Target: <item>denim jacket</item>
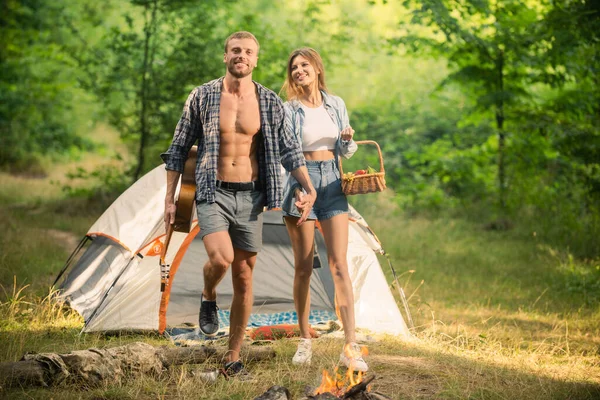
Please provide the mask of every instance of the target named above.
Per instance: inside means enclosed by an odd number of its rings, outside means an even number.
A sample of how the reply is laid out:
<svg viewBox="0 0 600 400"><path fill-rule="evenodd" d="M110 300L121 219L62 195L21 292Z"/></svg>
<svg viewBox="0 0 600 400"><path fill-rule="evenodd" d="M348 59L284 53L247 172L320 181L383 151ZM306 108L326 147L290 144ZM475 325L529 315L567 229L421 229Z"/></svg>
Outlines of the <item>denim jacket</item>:
<svg viewBox="0 0 600 400"><path fill-rule="evenodd" d="M341 131L350 125L348 114L344 101L339 97L321 91L324 107L338 128L338 138L335 148L334 153L339 171L339 157L341 156L347 159L351 157L356 151L358 147L354 140L346 141L341 139ZM305 113L301 106L300 100L293 100L284 103L285 119L284 125L286 129L291 129L300 144L302 144ZM284 189L284 196L295 186L299 184L287 171L286 175L287 177Z"/></svg>

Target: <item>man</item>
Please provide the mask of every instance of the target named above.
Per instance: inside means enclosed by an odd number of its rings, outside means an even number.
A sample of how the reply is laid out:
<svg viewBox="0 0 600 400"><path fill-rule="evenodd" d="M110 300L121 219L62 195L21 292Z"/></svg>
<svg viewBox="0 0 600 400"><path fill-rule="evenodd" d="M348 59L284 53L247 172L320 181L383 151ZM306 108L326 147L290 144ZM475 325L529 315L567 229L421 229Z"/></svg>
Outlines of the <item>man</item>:
<svg viewBox="0 0 600 400"><path fill-rule="evenodd" d="M290 132L284 129L284 114L282 102L275 93L252 80L252 72L258 62L259 42L250 32L235 32L225 42L224 62L227 67L225 76L195 88L189 95L169 149L161 155L166 164L167 174L167 192L165 202L165 224L173 224L175 215L174 194L190 148L198 141L198 155L195 172L197 212L200 231L209 259L204 268L204 282L199 319L201 331L208 336L215 335L219 327L216 300L216 288L231 264L234 293L230 315L229 350L225 362L224 372L228 375L248 375L238 358L252 306L252 273L257 254L262 245L262 207L275 208L281 206L282 187L280 165L285 166L308 193L295 204L302 213L299 224L305 221L316 198L316 193L309 178L300 146Z"/></svg>

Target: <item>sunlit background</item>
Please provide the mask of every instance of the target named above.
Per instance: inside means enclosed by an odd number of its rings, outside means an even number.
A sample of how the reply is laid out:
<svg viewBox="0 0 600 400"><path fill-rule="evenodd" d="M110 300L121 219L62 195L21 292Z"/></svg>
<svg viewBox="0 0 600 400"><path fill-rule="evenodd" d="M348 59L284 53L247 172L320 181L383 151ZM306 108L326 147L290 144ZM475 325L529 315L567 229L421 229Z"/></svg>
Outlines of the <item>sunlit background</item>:
<svg viewBox="0 0 600 400"><path fill-rule="evenodd" d="M255 33L261 47L254 79L279 94L289 53L300 46L312 46L323 56L329 90L345 99L357 139L374 139L382 147L388 191L349 199L375 230L399 271L423 345L396 351L434 361L431 398L504 398L512 393L535 399L541 387L548 388L548 398L593 398L599 389L600 293L600 3L586 0L408 0L404 1L360 0L237 1L195 0L5 0L1 2L0 25L0 275L2 311L0 333L24 338L19 346L0 344L0 360L13 360L31 349L72 348L73 337L41 339L38 333L64 323L36 314L49 285L86 229L123 190L161 162L159 154L167 148L189 92L198 85L224 75L223 44L228 34L242 29ZM379 166L376 152L365 146L343 168L349 171ZM454 356L461 357L466 375L450 366ZM412 398L420 393L398 386L394 393ZM374 357L385 352L385 346L370 350ZM76 332L79 321L63 322ZM31 315L37 315L35 332L31 331Z"/></svg>

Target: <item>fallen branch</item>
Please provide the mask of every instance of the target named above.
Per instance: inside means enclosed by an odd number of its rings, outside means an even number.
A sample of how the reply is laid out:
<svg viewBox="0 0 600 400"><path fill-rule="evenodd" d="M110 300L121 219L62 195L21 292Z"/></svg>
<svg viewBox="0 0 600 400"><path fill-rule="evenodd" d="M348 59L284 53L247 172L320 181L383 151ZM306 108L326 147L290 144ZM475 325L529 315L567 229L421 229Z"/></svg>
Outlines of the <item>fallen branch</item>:
<svg viewBox="0 0 600 400"><path fill-rule="evenodd" d="M26 354L20 361L0 363L0 387L51 386L66 381L89 385L96 385L104 381L119 381L125 377L145 375L159 376L171 366L185 364L201 364L210 359L221 361L227 352L226 347L206 346L178 347L154 347L145 343L137 342L127 345L105 349L91 349L76 351L66 354L45 353L35 354ZM245 360L254 361L275 357L275 351L269 347L252 348L244 348L241 357Z"/></svg>
<svg viewBox="0 0 600 400"><path fill-rule="evenodd" d="M363 380L346 391L343 396L342 399L349 399L353 397L355 395L361 392L363 392L367 390L367 386L375 379L375 375L373 375Z"/></svg>

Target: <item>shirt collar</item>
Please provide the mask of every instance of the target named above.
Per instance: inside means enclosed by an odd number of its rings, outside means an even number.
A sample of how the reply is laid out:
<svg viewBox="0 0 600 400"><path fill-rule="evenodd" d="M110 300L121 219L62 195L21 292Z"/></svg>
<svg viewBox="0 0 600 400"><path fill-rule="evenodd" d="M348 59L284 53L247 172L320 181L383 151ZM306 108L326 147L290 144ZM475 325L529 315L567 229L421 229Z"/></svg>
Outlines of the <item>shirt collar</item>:
<svg viewBox="0 0 600 400"><path fill-rule="evenodd" d="M332 106L331 102L331 98L325 91L321 90L320 91L323 99L323 103L326 109L327 108L331 108ZM301 103L299 100L295 99L289 102L292 107L293 111L296 112L301 109Z"/></svg>
<svg viewBox="0 0 600 400"><path fill-rule="evenodd" d="M219 78L214 80L210 86L210 90L214 93L218 92L220 93L222 91L223 83L225 77L223 76ZM256 81L252 80L253 83L258 90L260 96L263 92L264 87Z"/></svg>

